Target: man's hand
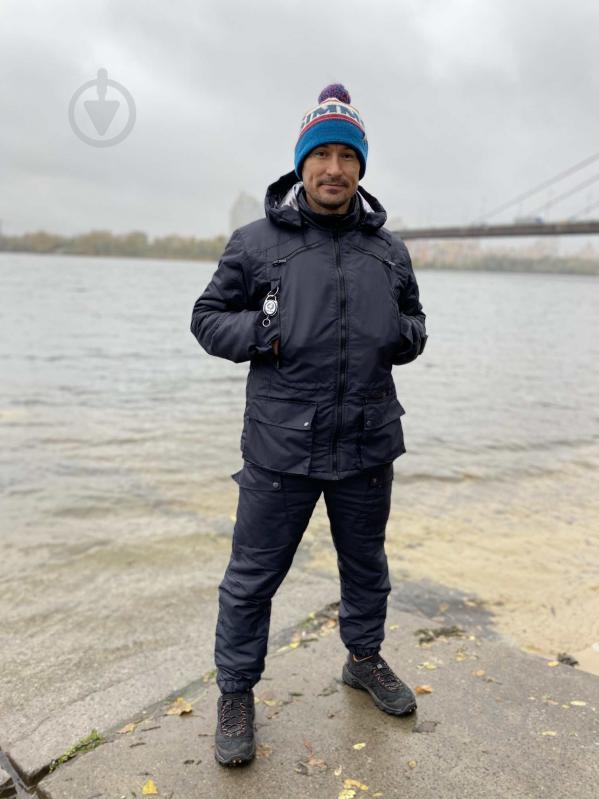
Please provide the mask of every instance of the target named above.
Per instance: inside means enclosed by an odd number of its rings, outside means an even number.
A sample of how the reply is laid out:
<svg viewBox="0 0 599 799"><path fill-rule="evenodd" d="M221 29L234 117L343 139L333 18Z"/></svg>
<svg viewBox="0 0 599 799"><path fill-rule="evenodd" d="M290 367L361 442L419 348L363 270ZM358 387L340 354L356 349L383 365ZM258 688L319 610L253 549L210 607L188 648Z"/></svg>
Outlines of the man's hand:
<svg viewBox="0 0 599 799"><path fill-rule="evenodd" d="M278 356L279 354L279 350L280 340L276 339L272 341L272 348L275 355Z"/></svg>

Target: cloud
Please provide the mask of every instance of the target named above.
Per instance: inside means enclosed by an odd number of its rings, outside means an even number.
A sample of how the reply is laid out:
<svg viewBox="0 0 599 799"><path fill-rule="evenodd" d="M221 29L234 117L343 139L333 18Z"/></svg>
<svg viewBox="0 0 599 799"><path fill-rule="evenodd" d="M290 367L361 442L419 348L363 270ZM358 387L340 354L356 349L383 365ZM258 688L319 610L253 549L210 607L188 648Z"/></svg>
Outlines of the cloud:
<svg viewBox="0 0 599 799"><path fill-rule="evenodd" d="M599 29L599 8L596 4L495 0L411 0L407 2L267 2L256 3L174 0L166 5L139 1L42 2L4 2L0 35L0 67L3 77L3 123L0 129L0 216L8 233L43 228L67 234L95 228L203 235L227 232L229 207L241 189L262 198L267 184L290 168L300 118L328 82L346 83L366 122L371 151L364 185L395 215L412 224L462 222L595 151L598 59L593 33ZM103 66L134 95L138 121L129 139L114 148L94 149L77 140L67 124L68 99L80 84L93 77ZM564 210L587 202L581 196Z"/></svg>

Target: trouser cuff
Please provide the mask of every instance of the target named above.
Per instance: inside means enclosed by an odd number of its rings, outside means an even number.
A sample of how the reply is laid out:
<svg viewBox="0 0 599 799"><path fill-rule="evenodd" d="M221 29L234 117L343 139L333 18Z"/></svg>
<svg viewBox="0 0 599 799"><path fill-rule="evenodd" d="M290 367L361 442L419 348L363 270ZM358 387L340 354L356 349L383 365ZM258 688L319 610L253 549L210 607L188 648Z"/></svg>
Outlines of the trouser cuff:
<svg viewBox="0 0 599 799"><path fill-rule="evenodd" d="M380 647L372 648L348 647L351 654L355 655L356 658L363 658L371 656L376 654L380 651Z"/></svg>

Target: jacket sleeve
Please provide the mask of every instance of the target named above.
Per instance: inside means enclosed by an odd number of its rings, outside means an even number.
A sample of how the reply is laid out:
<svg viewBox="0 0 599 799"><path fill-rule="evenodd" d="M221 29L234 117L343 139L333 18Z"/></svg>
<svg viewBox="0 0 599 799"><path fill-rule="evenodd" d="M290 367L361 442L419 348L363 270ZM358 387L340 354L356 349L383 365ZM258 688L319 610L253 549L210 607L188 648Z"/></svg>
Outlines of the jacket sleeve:
<svg viewBox="0 0 599 799"><path fill-rule="evenodd" d="M249 270L249 261L239 231L235 231L227 244L210 282L195 303L192 314L191 331L201 345L208 353L237 363L250 360L254 355L272 353L272 341L280 336L278 314L271 318L271 325L265 328L261 323L265 316L261 308L261 298L251 298L247 283L253 286L254 282L248 272L247 279L244 270Z"/></svg>
<svg viewBox="0 0 599 799"><path fill-rule="evenodd" d="M414 360L423 352L428 337L426 332L425 321L426 317L419 299L419 289L413 269L410 256L406 246L401 241L399 245L400 255L400 262L407 276L407 281L400 294L399 302L401 337L393 357L393 364L399 365L408 363Z"/></svg>

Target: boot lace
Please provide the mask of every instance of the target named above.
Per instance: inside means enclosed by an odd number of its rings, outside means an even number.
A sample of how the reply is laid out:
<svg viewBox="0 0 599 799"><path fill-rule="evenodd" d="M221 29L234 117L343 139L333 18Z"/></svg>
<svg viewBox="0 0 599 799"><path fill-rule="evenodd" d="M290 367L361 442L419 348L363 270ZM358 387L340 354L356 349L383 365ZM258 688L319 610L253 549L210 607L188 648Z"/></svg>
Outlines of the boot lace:
<svg viewBox="0 0 599 799"><path fill-rule="evenodd" d="M247 699L245 695L232 695L230 696L223 696L220 717L220 726L223 734L228 737L232 737L244 733L247 725Z"/></svg>
<svg viewBox="0 0 599 799"><path fill-rule="evenodd" d="M372 673L382 686L390 690L399 690L404 684L393 671L384 659L380 656L376 656L372 662Z"/></svg>

